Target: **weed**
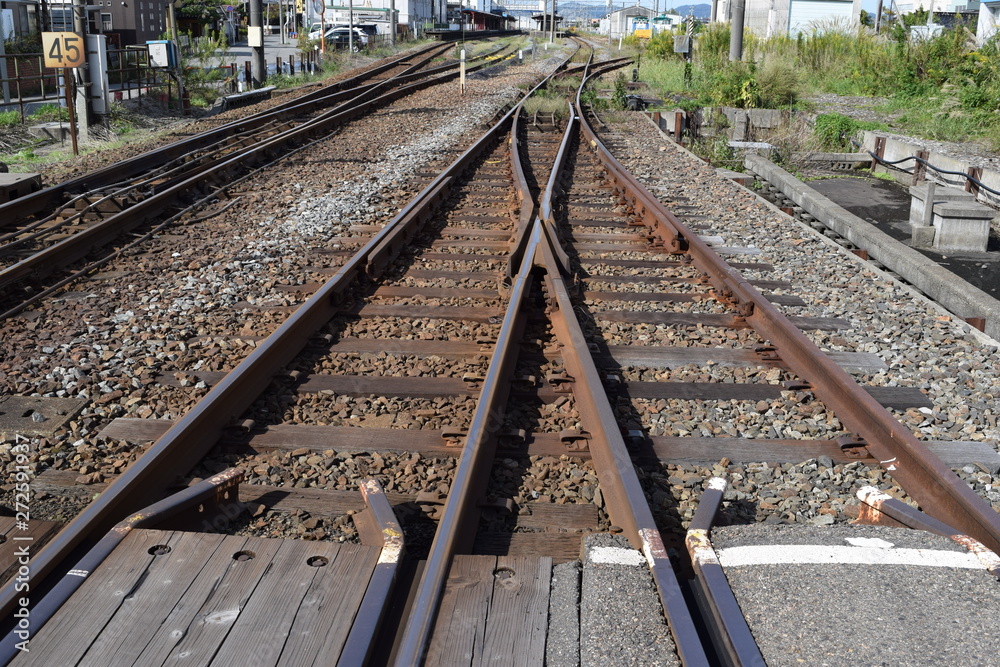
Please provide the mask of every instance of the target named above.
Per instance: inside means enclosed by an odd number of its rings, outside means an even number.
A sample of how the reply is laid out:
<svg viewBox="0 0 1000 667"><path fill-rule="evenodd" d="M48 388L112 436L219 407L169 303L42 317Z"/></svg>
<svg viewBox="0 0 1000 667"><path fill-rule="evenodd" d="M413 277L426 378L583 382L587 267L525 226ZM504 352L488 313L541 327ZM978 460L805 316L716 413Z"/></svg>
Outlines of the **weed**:
<svg viewBox="0 0 1000 667"><path fill-rule="evenodd" d="M7 111L3 112L0 112L0 127L12 127L20 124L21 120L20 113L17 111Z"/></svg>
<svg viewBox="0 0 1000 667"><path fill-rule="evenodd" d="M823 149L835 151L851 151L850 140L854 138L861 132L865 130L884 130L888 127L883 123L858 121L840 114L830 113L817 116L814 128L814 134Z"/></svg>
<svg viewBox="0 0 1000 667"><path fill-rule="evenodd" d="M55 122L59 121L68 122L69 118L68 110L55 104L43 104L38 107L29 117L31 121L36 123L49 122Z"/></svg>

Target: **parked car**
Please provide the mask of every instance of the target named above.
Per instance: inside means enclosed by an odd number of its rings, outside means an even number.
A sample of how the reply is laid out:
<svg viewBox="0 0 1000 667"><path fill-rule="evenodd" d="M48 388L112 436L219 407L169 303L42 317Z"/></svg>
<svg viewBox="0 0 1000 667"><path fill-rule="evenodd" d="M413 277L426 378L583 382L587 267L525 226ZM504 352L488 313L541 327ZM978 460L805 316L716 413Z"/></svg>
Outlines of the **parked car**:
<svg viewBox="0 0 1000 667"><path fill-rule="evenodd" d="M327 31L326 36L327 44L339 49L345 49L349 48L351 40L349 27L336 27ZM368 44L368 37L362 29L355 27L353 40L354 50L359 51Z"/></svg>

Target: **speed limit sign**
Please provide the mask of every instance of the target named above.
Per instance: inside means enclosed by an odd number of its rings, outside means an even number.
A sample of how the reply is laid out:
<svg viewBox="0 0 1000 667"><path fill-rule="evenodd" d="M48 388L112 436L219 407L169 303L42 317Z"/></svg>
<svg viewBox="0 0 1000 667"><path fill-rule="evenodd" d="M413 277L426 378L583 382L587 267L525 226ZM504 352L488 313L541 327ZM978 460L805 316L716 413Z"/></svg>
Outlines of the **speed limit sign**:
<svg viewBox="0 0 1000 667"><path fill-rule="evenodd" d="M51 68L76 68L82 66L85 61L84 39L79 35L71 32L42 32L42 40L44 59L44 66Z"/></svg>

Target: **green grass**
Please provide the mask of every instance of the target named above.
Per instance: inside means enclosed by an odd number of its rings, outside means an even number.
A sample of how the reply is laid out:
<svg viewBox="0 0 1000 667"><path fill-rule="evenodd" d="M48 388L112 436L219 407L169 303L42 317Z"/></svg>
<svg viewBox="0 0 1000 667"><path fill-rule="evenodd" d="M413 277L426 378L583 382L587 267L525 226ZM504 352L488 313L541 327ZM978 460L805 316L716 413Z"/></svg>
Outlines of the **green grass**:
<svg viewBox="0 0 1000 667"><path fill-rule="evenodd" d="M6 111L4 112L0 112L0 127L12 127L21 124L21 117L19 111Z"/></svg>
<svg viewBox="0 0 1000 667"><path fill-rule="evenodd" d="M800 99L819 93L888 98L888 104L876 111L889 119L886 126L898 132L944 141L981 142L994 150L1000 150L1000 35L977 47L967 26L955 26L930 39L909 41L907 29L891 24L880 36L867 28L829 21L810 34L765 39L745 34L743 63L728 62L729 24L713 24L699 29L690 79L685 82L683 61L672 50L672 34L663 34L646 44L639 73L661 97L698 100L681 106L723 105L747 108L807 108Z"/></svg>
<svg viewBox="0 0 1000 667"><path fill-rule="evenodd" d="M69 118L68 110L60 107L54 104L43 104L36 109L28 118L32 123L55 122L59 121L68 122Z"/></svg>
<svg viewBox="0 0 1000 667"><path fill-rule="evenodd" d="M524 102L524 111L530 115L537 113L547 115L554 114L558 118L566 116L568 112L568 104L567 100L561 97L556 97L533 95Z"/></svg>

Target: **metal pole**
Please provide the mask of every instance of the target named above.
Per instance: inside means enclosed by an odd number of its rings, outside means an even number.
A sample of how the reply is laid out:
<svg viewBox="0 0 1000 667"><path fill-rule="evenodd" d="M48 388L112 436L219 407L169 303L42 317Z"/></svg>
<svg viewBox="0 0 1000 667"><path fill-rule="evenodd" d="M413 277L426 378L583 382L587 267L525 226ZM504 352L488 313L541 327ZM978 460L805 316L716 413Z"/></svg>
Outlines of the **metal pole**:
<svg viewBox="0 0 1000 667"><path fill-rule="evenodd" d="M185 88L183 76L183 66L181 60L181 52L175 10L175 3L172 2L167 5L171 31L171 38L176 49L176 57L175 76L177 80L180 105L183 114L187 114L189 110L185 102Z"/></svg>
<svg viewBox="0 0 1000 667"><path fill-rule="evenodd" d="M349 58L354 51L354 33L353 10L353 0L349 0Z"/></svg>
<svg viewBox="0 0 1000 667"><path fill-rule="evenodd" d="M80 125L80 131L83 138L87 137L89 125L89 102L88 98L90 75L86 56L83 65L73 73L74 82L79 82L79 88L75 87L75 102ZM86 55L87 43L87 27L86 0L73 0L74 32L81 37L83 50Z"/></svg>
<svg viewBox="0 0 1000 667"><path fill-rule="evenodd" d="M263 40L262 0L250 0L250 24L248 36L248 41L252 51L252 72L253 88L262 87L266 79L266 67Z"/></svg>
<svg viewBox="0 0 1000 667"><path fill-rule="evenodd" d="M66 98L67 108L69 113L70 131L71 135L72 149L74 156L79 155L78 148L77 131L76 114L72 101L73 97L74 81L70 68L64 68L64 87Z"/></svg>
<svg viewBox="0 0 1000 667"><path fill-rule="evenodd" d="M555 24L556 4L556 0L552 0L552 6L550 18L549 31L549 43L554 43L554 28Z"/></svg>
<svg viewBox="0 0 1000 667"><path fill-rule="evenodd" d="M397 19L395 5L395 0L390 0L389 8L390 14L389 24L390 30L389 42L390 46L394 47L396 43Z"/></svg>
<svg viewBox="0 0 1000 667"><path fill-rule="evenodd" d="M286 44L286 37L284 19L284 0L280 0L278 3L279 15L279 30L280 40L282 44Z"/></svg>
<svg viewBox="0 0 1000 667"><path fill-rule="evenodd" d="M729 61L738 61L742 60L743 50L743 34L745 10L745 0L732 0L732 20L730 26L731 33L730 40L730 50Z"/></svg>
<svg viewBox="0 0 1000 667"><path fill-rule="evenodd" d="M0 37L0 79L3 79L2 86L2 92L3 102L5 105L10 103L10 93L9 84L6 80L8 75L5 53L4 40Z"/></svg>
<svg viewBox="0 0 1000 667"><path fill-rule="evenodd" d="M319 47L321 56L325 54L325 46L326 40L325 35L326 29L325 18L326 0L321 0L320 21L321 26L320 31Z"/></svg>

